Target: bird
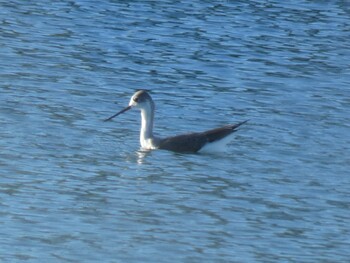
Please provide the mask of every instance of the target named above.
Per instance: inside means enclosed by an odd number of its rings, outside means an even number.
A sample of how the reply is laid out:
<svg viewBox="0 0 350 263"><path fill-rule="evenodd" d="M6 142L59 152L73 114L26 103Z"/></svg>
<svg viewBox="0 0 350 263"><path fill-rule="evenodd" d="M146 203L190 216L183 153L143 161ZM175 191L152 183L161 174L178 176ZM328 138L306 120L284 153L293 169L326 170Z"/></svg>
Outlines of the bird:
<svg viewBox="0 0 350 263"><path fill-rule="evenodd" d="M140 142L141 148L147 150L161 149L181 153L193 153L202 152L221 151L232 139L232 134L237 131L237 128L246 123L248 120L233 124L201 132L195 132L163 138L155 136L153 132L154 124L155 104L152 98L146 90L138 90L133 94L127 107L103 121L109 121L121 114L133 108L139 109L141 112L141 119Z"/></svg>

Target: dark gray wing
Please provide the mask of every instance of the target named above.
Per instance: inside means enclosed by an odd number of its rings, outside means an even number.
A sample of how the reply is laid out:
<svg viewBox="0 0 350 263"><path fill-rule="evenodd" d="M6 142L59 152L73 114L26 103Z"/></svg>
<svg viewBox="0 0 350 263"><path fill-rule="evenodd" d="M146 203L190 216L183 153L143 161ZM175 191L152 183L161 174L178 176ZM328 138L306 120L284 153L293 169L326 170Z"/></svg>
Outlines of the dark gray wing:
<svg viewBox="0 0 350 263"><path fill-rule="evenodd" d="M248 120L241 122L236 124L230 125L225 126L211 130L203 132L209 142L213 142L217 140L219 140L236 131L237 131L237 128L248 121Z"/></svg>
<svg viewBox="0 0 350 263"><path fill-rule="evenodd" d="M213 142L219 140L236 131L238 127L247 122L248 121L244 121L237 124L229 125L211 130L199 133L192 133L170 137L161 140L158 148L177 152L190 152L194 153L198 151L207 143Z"/></svg>
<svg viewBox="0 0 350 263"><path fill-rule="evenodd" d="M207 143L207 139L203 133L189 133L191 134L177 135L179 136L169 137L161 140L160 143L159 148L162 149L178 152L188 152L192 153L196 152L200 149Z"/></svg>

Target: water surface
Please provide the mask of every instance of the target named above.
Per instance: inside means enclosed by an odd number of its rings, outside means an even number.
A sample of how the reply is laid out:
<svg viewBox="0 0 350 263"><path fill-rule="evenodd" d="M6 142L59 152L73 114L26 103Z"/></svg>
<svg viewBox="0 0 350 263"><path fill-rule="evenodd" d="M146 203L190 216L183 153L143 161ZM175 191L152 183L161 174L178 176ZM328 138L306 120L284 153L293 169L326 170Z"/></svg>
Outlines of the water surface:
<svg viewBox="0 0 350 263"><path fill-rule="evenodd" d="M0 16L0 99L0 215L1 219L0 260L6 262L38 262L45 258L47 262L345 262L349 259L350 190L349 169L350 73L349 24L350 6L347 1L297 1L293 4L276 1L106 1L90 1L26 1L1 1ZM149 89L157 105L156 132L164 136L191 131L201 131L229 123L250 119L238 132L227 154L178 154L165 151L142 152L138 143L139 112L131 111L108 123L101 121L126 106L132 93L139 88Z"/></svg>

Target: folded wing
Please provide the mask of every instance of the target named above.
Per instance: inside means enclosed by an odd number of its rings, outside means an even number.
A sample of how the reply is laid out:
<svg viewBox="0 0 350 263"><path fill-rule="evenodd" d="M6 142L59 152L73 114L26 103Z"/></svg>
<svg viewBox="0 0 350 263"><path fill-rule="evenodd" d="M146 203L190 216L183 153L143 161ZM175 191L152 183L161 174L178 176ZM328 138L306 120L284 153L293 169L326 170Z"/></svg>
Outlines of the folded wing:
<svg viewBox="0 0 350 263"><path fill-rule="evenodd" d="M236 131L238 127L247 122L248 121L244 121L237 124L224 126L219 128L214 129L199 133L192 133L165 138L160 141L159 148L162 149L178 152L191 152L193 153L199 151L205 144L214 142L222 139L232 133Z"/></svg>

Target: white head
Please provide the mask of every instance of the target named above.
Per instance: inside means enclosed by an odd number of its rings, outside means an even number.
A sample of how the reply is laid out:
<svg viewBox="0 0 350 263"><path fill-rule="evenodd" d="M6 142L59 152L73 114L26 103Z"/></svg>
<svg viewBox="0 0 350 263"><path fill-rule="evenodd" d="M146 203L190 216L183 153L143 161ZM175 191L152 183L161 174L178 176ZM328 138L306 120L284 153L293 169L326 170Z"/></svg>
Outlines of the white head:
<svg viewBox="0 0 350 263"><path fill-rule="evenodd" d="M150 95L144 90L140 90L135 93L134 94L131 98L128 106L119 112L104 121L108 121L121 114L131 109L132 108L137 108L144 111L151 113L153 113L154 109L155 108L154 103Z"/></svg>
<svg viewBox="0 0 350 263"><path fill-rule="evenodd" d="M132 96L129 103L129 107L133 107L141 109L150 109L150 110L154 109L154 103L150 95L144 90L139 90Z"/></svg>

